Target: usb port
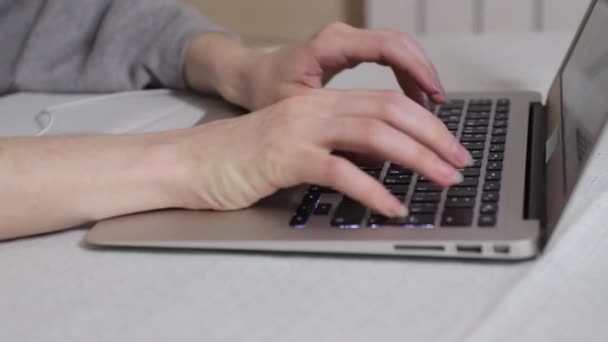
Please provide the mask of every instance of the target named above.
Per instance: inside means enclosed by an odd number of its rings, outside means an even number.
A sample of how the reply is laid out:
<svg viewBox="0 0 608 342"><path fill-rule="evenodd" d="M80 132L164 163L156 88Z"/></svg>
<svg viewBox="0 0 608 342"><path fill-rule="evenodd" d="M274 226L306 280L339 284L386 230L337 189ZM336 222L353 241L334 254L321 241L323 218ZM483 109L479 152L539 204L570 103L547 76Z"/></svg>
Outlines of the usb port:
<svg viewBox="0 0 608 342"><path fill-rule="evenodd" d="M510 247L507 245L495 245L493 249L496 254L505 254L505 255L510 253Z"/></svg>
<svg viewBox="0 0 608 342"><path fill-rule="evenodd" d="M457 252L461 253L478 254L482 254L482 246L479 245L475 246L471 246L457 245L456 250L457 248Z"/></svg>

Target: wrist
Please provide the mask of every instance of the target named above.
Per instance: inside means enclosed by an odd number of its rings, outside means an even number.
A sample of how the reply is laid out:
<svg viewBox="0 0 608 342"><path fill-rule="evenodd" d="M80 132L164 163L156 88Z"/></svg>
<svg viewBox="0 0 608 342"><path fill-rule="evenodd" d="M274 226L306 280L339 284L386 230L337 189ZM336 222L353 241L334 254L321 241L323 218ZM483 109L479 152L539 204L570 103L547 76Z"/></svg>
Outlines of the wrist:
<svg viewBox="0 0 608 342"><path fill-rule="evenodd" d="M255 61L260 53L252 49L247 48L223 34L205 33L194 38L187 49L185 63L185 77L187 85L197 91L221 96L229 102L251 109L252 105L250 98L253 80L253 71L255 67Z"/></svg>

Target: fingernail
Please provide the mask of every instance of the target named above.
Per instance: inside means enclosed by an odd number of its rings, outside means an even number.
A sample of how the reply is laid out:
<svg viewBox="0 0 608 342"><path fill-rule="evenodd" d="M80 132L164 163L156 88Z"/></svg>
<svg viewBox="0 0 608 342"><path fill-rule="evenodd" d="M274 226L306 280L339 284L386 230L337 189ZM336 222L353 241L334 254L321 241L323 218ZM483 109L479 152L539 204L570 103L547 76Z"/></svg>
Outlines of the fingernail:
<svg viewBox="0 0 608 342"><path fill-rule="evenodd" d="M448 179L451 184L458 184L462 182L463 178L462 174L455 169L449 165L445 163L441 163L439 167L439 170L442 175L443 180L444 179Z"/></svg>
<svg viewBox="0 0 608 342"><path fill-rule="evenodd" d="M454 145L454 151L453 153L455 162L460 166L468 166L472 165L473 161L472 157L469 151L457 141L456 141Z"/></svg>
<svg viewBox="0 0 608 342"><path fill-rule="evenodd" d="M464 181L464 177L463 176L460 172L456 171L453 180L453 184L459 184L463 182Z"/></svg>
<svg viewBox="0 0 608 342"><path fill-rule="evenodd" d="M392 210L393 216L399 218L404 218L408 216L409 212L408 208L403 205L400 204L400 205L394 208L394 210Z"/></svg>
<svg viewBox="0 0 608 342"><path fill-rule="evenodd" d="M446 90L441 83L440 81L439 83L443 96L447 98L447 92Z"/></svg>

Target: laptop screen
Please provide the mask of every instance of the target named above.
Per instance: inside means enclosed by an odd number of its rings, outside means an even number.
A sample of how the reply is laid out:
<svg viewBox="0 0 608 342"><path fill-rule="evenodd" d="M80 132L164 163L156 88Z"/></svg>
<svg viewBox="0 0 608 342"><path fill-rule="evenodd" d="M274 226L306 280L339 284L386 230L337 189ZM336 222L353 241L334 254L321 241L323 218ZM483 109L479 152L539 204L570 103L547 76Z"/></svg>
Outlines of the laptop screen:
<svg viewBox="0 0 608 342"><path fill-rule="evenodd" d="M608 41L605 37L608 33L608 0L597 0L589 15L588 20L581 32L570 57L566 62L561 76L562 88L562 114L566 188L567 194L573 189L582 168L600 134L608 115Z"/></svg>

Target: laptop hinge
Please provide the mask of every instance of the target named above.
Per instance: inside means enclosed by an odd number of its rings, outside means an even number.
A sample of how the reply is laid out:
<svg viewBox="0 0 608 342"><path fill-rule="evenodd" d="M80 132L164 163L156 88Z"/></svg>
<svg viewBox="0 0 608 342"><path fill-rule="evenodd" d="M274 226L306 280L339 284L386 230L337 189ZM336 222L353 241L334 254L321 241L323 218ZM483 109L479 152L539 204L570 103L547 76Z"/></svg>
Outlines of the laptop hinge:
<svg viewBox="0 0 608 342"><path fill-rule="evenodd" d="M527 152L525 190L524 213L524 219L531 219L540 220L543 225L545 220L545 168L546 170L545 157L546 124L546 107L541 103L535 102L530 104Z"/></svg>

